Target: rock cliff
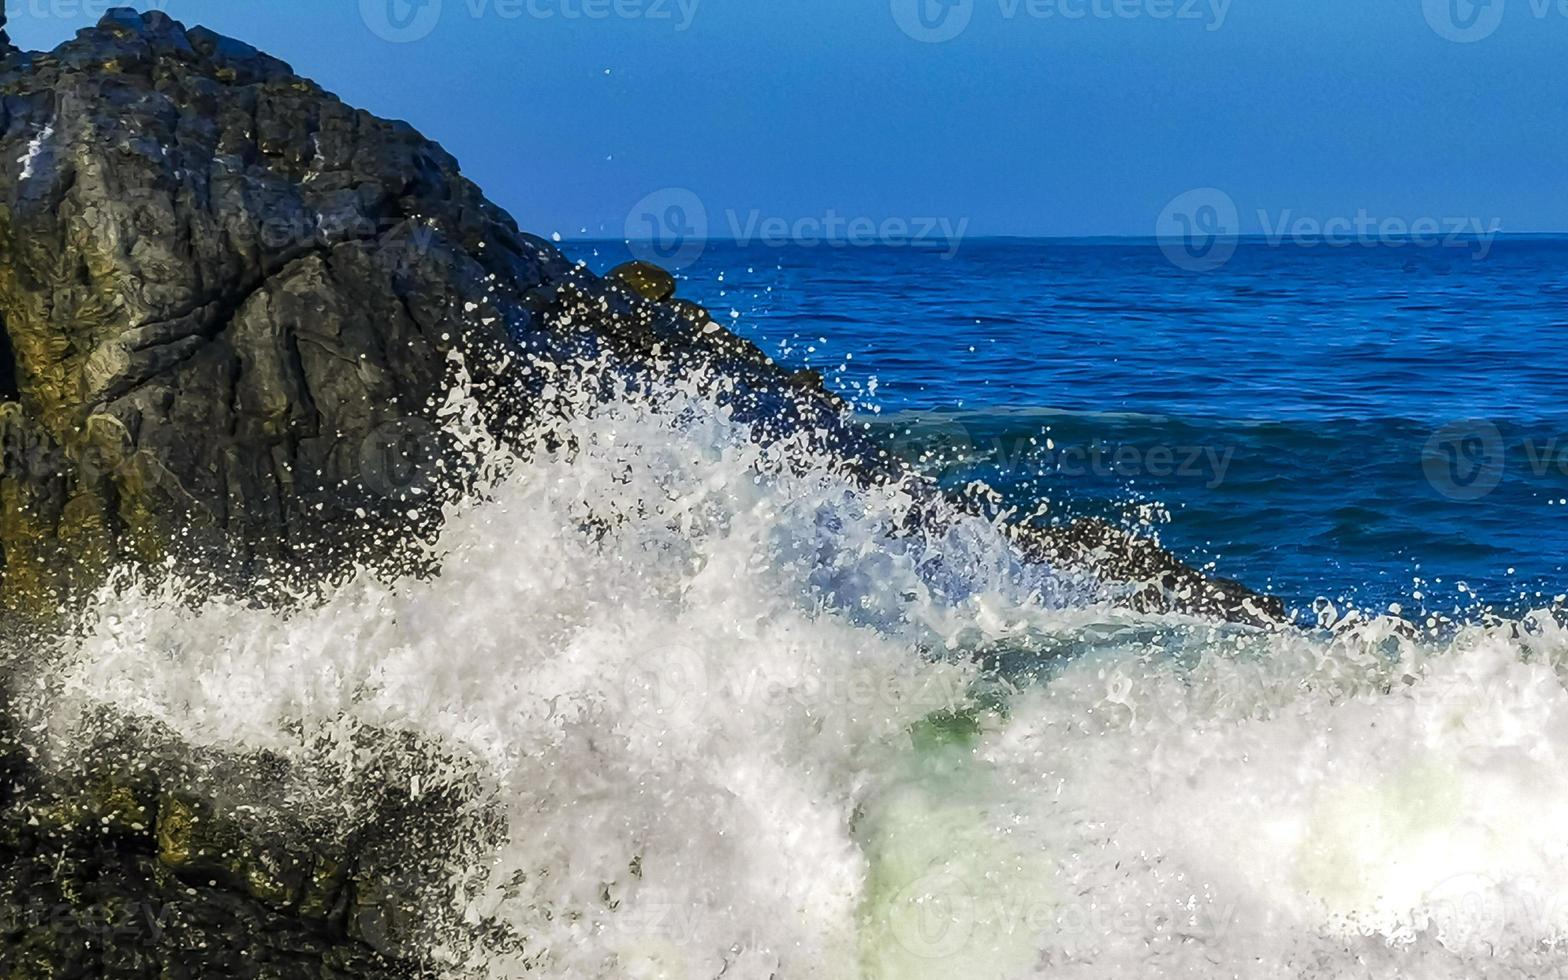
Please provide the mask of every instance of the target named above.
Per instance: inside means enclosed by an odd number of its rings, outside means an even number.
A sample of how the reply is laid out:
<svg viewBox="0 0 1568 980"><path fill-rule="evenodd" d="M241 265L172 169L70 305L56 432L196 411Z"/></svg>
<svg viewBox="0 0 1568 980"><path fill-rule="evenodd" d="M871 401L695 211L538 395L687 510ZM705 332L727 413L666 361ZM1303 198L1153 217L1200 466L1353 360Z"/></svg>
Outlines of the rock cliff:
<svg viewBox="0 0 1568 980"><path fill-rule="evenodd" d="M867 481L900 477L900 464L863 442L815 374L785 370L673 292L673 279L646 266L597 277L518 225L460 173L456 160L408 126L352 108L276 59L202 28L187 29L164 15L115 11L51 53L19 52L0 34L0 577L8 622L48 617L118 564L180 558L234 581L275 566L320 571L433 525L439 514L420 477L450 458L435 416L460 356L498 437L520 430L538 409L539 387L502 375L503 365L525 355L596 355L671 372L701 361L730 381L720 396L758 424L823 428ZM482 806L406 799L410 773L390 770L360 809L381 816L341 835L277 806L314 775L281 771L264 759L203 759L198 780L187 753L143 732L106 742L81 771L42 773L0 700L0 975L11 977L410 976L435 968L407 938L430 902L408 853L441 860L446 846L483 835ZM1262 623L1279 618L1279 606L1232 583L1214 583L1161 550L1103 525L1018 530L1024 554L1138 582L1130 601Z"/></svg>
<svg viewBox="0 0 1568 980"><path fill-rule="evenodd" d="M51 54L7 53L1 74L0 159L16 162L0 168L0 439L0 540L8 605L48 609L120 557L154 560L184 549L240 571L259 559L314 566L363 545L365 537L407 522L409 488L398 479L409 453L439 456L431 408L447 391L450 355L458 352L481 390L502 360L528 348L593 349L646 358L656 344L685 356L718 358L756 393L797 382L687 304L649 302L624 283L577 270L553 245L526 233L460 174L456 160L408 126L353 109L274 58L201 28L187 30L163 14L116 11ZM500 426L528 412L527 390L494 391L491 415Z"/></svg>

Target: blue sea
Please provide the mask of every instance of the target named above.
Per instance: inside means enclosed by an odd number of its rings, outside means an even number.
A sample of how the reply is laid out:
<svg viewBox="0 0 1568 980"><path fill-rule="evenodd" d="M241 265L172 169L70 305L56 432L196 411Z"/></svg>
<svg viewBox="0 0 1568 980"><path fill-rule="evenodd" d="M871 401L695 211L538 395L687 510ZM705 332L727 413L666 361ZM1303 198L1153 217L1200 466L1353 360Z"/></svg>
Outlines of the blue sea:
<svg viewBox="0 0 1568 980"><path fill-rule="evenodd" d="M1311 247L1244 239L1221 269L1197 272L1179 268L1153 240L977 240L949 249L710 243L681 273L681 291L787 364L813 368L949 484L982 479L1026 512L1049 500L1049 520L1089 513L1143 526L1182 556L1285 599L1310 617L1314 605L1470 618L1487 610L1518 614L1568 591L1568 309L1568 239L1506 236L1496 241L1373 247ZM601 271L628 257L626 245L573 243L567 248Z"/></svg>
<svg viewBox="0 0 1568 980"><path fill-rule="evenodd" d="M761 434L698 379L658 373L636 386L603 361L537 361L555 401L518 448L488 442L479 403L460 382L441 410L455 443L475 452L483 483L446 501L430 567L400 575L362 568L295 609L200 594L187 581L130 577L101 595L83 625L14 682L32 701L27 727L64 780L128 718L184 746L200 778L229 786L232 758L283 760L306 787L277 820L302 812L352 839L377 841L389 809L362 801L477 791L452 826L484 828L453 847L450 892L433 891L419 918L452 976L789 980L1213 980L1538 980L1568 971L1568 620L1541 609L1568 588L1561 359L1567 243L1518 240L1472 250L1282 250L1251 242L1207 274L1172 266L1158 243L965 242L954 255L903 249L708 246L682 273L682 291L790 364L820 370L888 444L954 488L980 481L1040 521L1100 513L1156 536L1175 551L1289 600L1306 627L1267 629L1129 609L1048 568L1022 564L986 516L949 509L911 534L911 509L933 503L904 484L865 486L796 434ZM607 270L627 248L570 243L567 251ZM409 748L380 751L366 736L384 731ZM1394 605L1436 628L1372 614Z"/></svg>

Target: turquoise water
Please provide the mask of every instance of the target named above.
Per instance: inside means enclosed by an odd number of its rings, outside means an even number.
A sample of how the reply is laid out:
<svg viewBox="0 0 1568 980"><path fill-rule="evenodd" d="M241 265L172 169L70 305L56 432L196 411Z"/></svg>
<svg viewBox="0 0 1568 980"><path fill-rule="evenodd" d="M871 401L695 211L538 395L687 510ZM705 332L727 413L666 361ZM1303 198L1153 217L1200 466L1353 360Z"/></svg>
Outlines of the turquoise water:
<svg viewBox="0 0 1568 980"><path fill-rule="evenodd" d="M940 475L954 483L980 476L1027 510L1046 497L1060 516L1086 512L1148 524L1175 550L1308 609L1319 597L1364 608L1469 616L1486 607L1517 614L1568 591L1568 364L1559 354L1568 332L1568 239L1505 239L1447 245L1315 248L1244 241L1224 267L1204 273L1178 269L1156 242L977 240L954 249L707 244L684 271L683 291L786 362L823 369L833 386L899 428L914 425L913 442L945 441L959 448L963 466L944 453ZM600 269L626 258L625 245L580 245L571 249Z"/></svg>

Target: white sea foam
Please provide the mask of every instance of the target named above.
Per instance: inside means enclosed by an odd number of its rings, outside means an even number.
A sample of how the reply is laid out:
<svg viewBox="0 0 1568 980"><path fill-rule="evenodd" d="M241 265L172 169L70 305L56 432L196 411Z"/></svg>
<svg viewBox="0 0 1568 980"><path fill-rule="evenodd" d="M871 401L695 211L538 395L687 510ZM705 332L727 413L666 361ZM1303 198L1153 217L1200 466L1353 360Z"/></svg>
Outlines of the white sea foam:
<svg viewBox="0 0 1568 980"><path fill-rule="evenodd" d="M16 160L21 167L18 180L27 180L33 177L36 164L39 159L45 152L45 148L54 135L53 125L49 124L44 127L29 143L25 154Z"/></svg>
<svg viewBox="0 0 1568 980"><path fill-rule="evenodd" d="M227 600L186 608L177 582L106 589L90 625L49 668L50 721L63 740L99 704L159 720L196 745L266 749L301 758L362 726L415 732L479 761L506 817L506 841L461 875L479 885L462 914L511 926L526 946L450 948L454 964L493 976L758 980L1061 977L1545 977L1568 963L1552 944L1568 931L1568 698L1559 673L1568 638L1552 621L1465 631L1440 649L1403 639L1384 621L1325 635L1253 632L1109 610L1015 561L985 521L963 518L941 533L893 534L909 502L897 488L866 490L827 466L781 467L805 446L753 445L741 426L692 391L573 405L552 440L448 512L438 577L382 582L365 573L318 603L286 615ZM971 654L1005 648L1073 651L1037 679L988 675Z"/></svg>

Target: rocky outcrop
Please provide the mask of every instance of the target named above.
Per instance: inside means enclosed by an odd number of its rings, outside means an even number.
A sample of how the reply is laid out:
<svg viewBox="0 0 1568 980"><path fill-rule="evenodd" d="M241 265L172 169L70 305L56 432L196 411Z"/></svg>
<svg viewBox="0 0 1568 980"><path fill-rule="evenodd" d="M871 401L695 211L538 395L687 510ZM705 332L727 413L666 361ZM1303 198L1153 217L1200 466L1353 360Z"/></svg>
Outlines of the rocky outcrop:
<svg viewBox="0 0 1568 980"><path fill-rule="evenodd" d="M637 262L599 278L517 225L460 173L456 160L408 126L355 109L255 48L164 16L117 10L52 53L20 53L0 37L0 509L0 598L10 623L62 609L118 562L178 559L233 583L282 568L319 576L354 556L386 554L439 519L434 482L463 476L436 416L459 358L499 438L520 431L539 410L543 376L504 377L505 366L527 356L602 355L643 371L712 364L725 382L714 392L760 428L821 430L865 481L906 478L904 465L861 437L814 373L787 371L676 293L672 276ZM189 761L179 748L132 759L124 745L157 745L146 732L90 755L102 764L46 777L0 702L0 975L21 977L408 976L431 970L408 929L450 897L420 895L430 880L406 855L442 860L453 841L483 837L483 808L453 797L409 798L410 772L392 772L358 811L379 815L351 832L311 825L284 805L301 787L265 759ZM1024 555L1135 582L1135 603L1266 623L1280 610L1232 583L1214 583L1162 551L1105 525L1018 530Z"/></svg>
<svg viewBox="0 0 1568 980"><path fill-rule="evenodd" d="M46 775L25 762L25 744L0 717L0 975L8 978L125 977L391 978L440 974L430 950L473 928L455 919L448 864L476 860L474 849L493 842L500 826L474 788L449 776L462 768L438 751L408 744L408 737L361 731L353 788L334 783L330 794L352 806L355 815L334 820L301 804L325 795L321 782L343 774L298 772L269 755L231 759L209 750L196 752L141 724L107 725L73 761ZM508 937L491 934L488 944L506 943Z"/></svg>
<svg viewBox="0 0 1568 980"><path fill-rule="evenodd" d="M753 395L796 383L753 348L698 317L697 308L651 302L638 295L650 278L602 280L572 265L553 245L526 233L460 174L456 160L407 126L350 107L274 58L201 28L187 30L161 13L117 11L50 54L10 53L1 74L0 158L17 163L0 168L0 426L0 544L4 549L3 594L11 608L49 608L121 557L154 561L176 552L198 552L205 565L242 572L262 561L313 568L364 548L366 538L406 526L418 493L408 473L441 457L432 411L449 386L452 354L460 354L500 427L527 415L530 391L492 385L498 365L530 348L607 350L646 360L654 349L723 361Z"/></svg>
<svg viewBox="0 0 1568 980"><path fill-rule="evenodd" d="M456 160L408 126L352 108L276 59L202 28L188 30L165 15L117 10L52 53L5 53L0 74L0 166L0 598L13 615L53 611L122 559L151 564L173 556L230 581L286 570L318 575L350 557L381 553L436 519L431 482L451 461L434 413L449 389L454 356L460 356L498 434L527 424L544 379L498 378L502 366L528 354L609 354L631 365L713 363L731 383L721 390L742 416L777 430L803 424L837 434L839 450L871 480L897 475L898 463L860 440L814 372L788 372L681 298L667 272L632 262L602 279L570 262L553 244L526 233L461 175Z"/></svg>
<svg viewBox="0 0 1568 980"><path fill-rule="evenodd" d="M455 160L407 126L348 107L274 58L200 28L188 30L162 14L117 11L50 54L0 50L0 161L0 218L0 586L9 624L64 608L117 562L175 559L234 583L278 567L321 574L351 556L384 554L437 519L431 475L453 460L435 417L459 356L498 436L527 424L539 392L524 378L497 384L501 365L527 355L605 354L630 365L710 363L721 369L737 410L779 426L837 418L835 399L713 323L696 305L672 301L657 269L602 280L567 260L553 245L526 233L460 174ZM442 862L456 842L482 839L472 809L408 799L409 772L392 772L364 805L381 815L348 835L301 823L282 805L298 793L262 760L214 760L197 770L178 746L136 757L109 746L68 774L46 774L0 702L0 974L9 977L382 977L430 972L415 936L451 898L421 893L444 876L409 856ZM156 745L144 734L122 745Z"/></svg>

